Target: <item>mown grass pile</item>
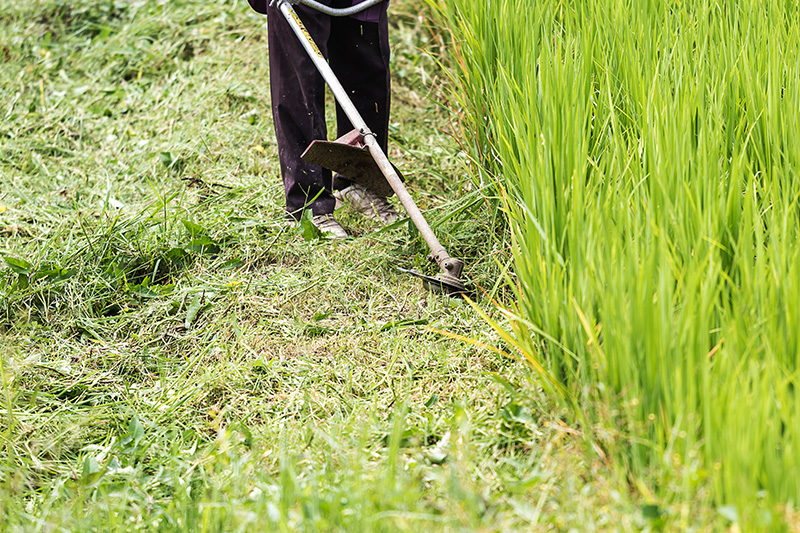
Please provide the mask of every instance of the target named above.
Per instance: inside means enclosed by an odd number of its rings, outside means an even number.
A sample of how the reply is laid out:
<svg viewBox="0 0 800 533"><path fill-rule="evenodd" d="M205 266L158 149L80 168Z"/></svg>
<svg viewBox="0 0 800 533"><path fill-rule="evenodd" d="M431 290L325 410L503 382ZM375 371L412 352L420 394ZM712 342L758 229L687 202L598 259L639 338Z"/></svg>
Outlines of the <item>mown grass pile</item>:
<svg viewBox="0 0 800 533"><path fill-rule="evenodd" d="M599 445L617 431L628 437L628 446L605 451L628 468L638 489L662 501L709 501L726 516L752 528L778 524L787 505L800 501L800 405L799 368L800 234L800 62L800 13L796 2L622 1L444 0L440 13L451 30L457 53L457 97L464 111L462 127L484 182L494 182L511 225L518 301L511 311L514 335L521 348L544 363L547 379L561 389Z"/></svg>

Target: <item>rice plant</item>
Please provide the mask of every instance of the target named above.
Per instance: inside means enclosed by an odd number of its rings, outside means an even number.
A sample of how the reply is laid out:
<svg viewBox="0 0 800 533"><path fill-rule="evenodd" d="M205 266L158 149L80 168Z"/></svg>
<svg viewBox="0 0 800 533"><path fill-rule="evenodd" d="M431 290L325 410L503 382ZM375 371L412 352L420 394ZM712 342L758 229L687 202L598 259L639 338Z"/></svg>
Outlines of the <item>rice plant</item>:
<svg viewBox="0 0 800 533"><path fill-rule="evenodd" d="M800 155L800 6L795 1L621 0L560 1L508 0L484 2L442 0L438 13L453 35L457 85L453 94L462 111L461 129L469 138L478 176L494 182L512 230L517 300L507 312L518 349L540 362L548 378L561 385L591 439L630 471L633 488L656 499L689 501L705 490L724 516L751 529L776 525L785 509L800 498L800 477L795 475L800 459L799 319ZM625 436L621 442L607 437L618 432Z"/></svg>

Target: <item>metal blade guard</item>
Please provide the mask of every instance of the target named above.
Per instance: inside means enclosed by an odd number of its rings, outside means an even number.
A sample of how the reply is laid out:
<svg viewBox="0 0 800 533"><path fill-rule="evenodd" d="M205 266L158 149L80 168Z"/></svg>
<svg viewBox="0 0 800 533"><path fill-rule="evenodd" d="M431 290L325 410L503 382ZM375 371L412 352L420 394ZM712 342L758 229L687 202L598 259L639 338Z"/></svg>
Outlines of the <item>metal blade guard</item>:
<svg viewBox="0 0 800 533"><path fill-rule="evenodd" d="M385 197L391 196L395 193L376 162L365 142L364 137L358 130L355 129L333 141L314 140L307 148L301 157L307 163L317 165L340 174L348 179L365 187L380 196ZM402 181L405 181L399 170L393 165L395 171Z"/></svg>

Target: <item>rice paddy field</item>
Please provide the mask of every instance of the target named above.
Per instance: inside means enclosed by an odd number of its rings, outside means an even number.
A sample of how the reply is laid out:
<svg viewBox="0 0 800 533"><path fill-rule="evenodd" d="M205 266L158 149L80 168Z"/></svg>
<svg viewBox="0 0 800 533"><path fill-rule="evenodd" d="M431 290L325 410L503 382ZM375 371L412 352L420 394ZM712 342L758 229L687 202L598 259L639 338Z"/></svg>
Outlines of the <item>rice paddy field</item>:
<svg viewBox="0 0 800 533"><path fill-rule="evenodd" d="M0 4L0 487L0 531L798 531L800 492L800 345L800 180L800 5L794 1L518 0L393 0L390 10L394 99L389 154L435 230L483 296L477 303L432 296L395 270L396 266L430 271L423 243L407 220L384 229L343 209L336 215L353 237L337 243L283 220L282 193L270 113L265 22L242 1L222 0L6 0Z"/></svg>
<svg viewBox="0 0 800 533"><path fill-rule="evenodd" d="M543 381L572 408L599 453L626 467L634 484L661 499L708 500L752 530L773 527L800 498L800 391L798 387L800 286L800 181L797 174L800 163L800 11L796 2L624 1L490 1L443 0L440 11L455 49L453 97L462 105L461 134L471 153L478 182L492 184L513 236L515 302L507 309L509 341L534 361ZM625 434L623 447L613 438L616 431Z"/></svg>

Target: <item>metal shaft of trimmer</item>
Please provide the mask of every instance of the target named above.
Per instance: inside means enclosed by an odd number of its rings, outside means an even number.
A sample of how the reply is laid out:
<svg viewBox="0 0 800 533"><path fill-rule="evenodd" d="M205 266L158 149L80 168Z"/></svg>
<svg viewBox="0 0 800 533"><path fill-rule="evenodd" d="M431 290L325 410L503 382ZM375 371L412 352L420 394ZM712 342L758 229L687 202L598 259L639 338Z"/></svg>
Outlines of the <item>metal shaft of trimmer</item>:
<svg viewBox="0 0 800 533"><path fill-rule="evenodd" d="M287 0L278 0L278 7L301 42L306 51L330 88L336 100L353 125L363 137L373 158L431 251L431 258L447 276L451 276L456 279L460 277L463 264L460 260L451 257L440 243L419 209L414 202L378 142L374 133L370 130L310 35L292 6Z"/></svg>

